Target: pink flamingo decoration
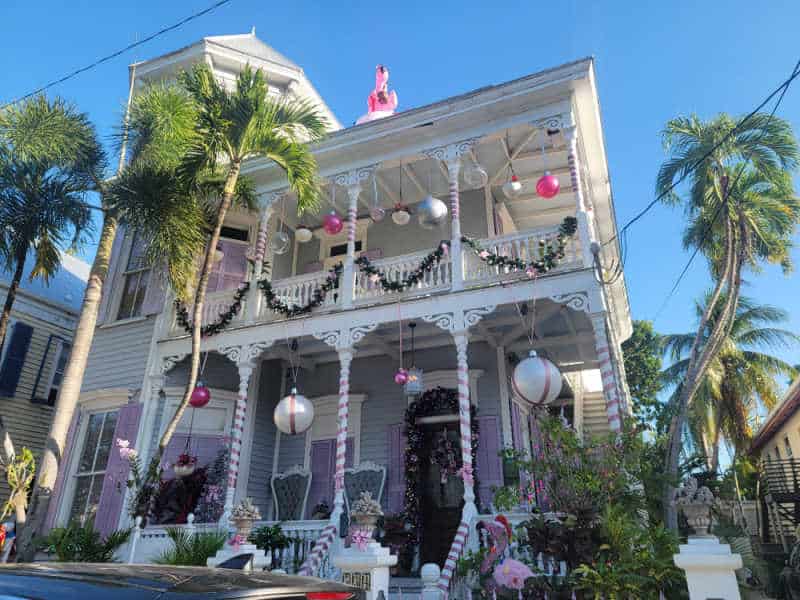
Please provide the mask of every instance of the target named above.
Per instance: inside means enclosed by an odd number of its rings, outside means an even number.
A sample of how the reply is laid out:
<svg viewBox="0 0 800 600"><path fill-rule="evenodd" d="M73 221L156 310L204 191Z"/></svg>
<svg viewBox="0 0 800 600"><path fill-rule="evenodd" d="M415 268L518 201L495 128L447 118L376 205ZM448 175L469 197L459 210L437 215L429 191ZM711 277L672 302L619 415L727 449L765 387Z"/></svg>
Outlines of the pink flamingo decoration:
<svg viewBox="0 0 800 600"><path fill-rule="evenodd" d="M398 99L396 91L388 89L389 72L388 68L383 65L376 65L375 86L368 98L368 113L357 120L356 124L359 124L390 116L394 113L398 105Z"/></svg>

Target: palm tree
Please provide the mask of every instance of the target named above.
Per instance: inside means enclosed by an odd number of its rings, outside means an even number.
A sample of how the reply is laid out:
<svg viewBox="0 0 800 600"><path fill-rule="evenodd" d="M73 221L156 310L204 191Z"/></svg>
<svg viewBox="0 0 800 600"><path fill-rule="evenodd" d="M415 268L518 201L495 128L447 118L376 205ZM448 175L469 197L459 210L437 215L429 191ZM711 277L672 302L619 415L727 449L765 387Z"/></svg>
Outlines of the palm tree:
<svg viewBox="0 0 800 600"><path fill-rule="evenodd" d="M685 247L697 249L705 255L716 284L706 303L688 352L685 376L676 395L667 448L667 473L674 481L677 477L683 432L691 403L703 382L710 364L719 353L730 332L737 311L743 270L747 268L758 273L763 262L779 263L788 272L792 266L789 257L793 235L800 218L800 204L794 194L790 173L798 164L800 152L789 123L771 115L759 114L738 122L724 114L704 123L697 116L676 118L668 122L663 135L665 146L671 157L660 167L655 191L671 204L683 203L688 221L683 240ZM677 515L671 501L674 489L672 481L664 487L665 521L670 528L677 528ZM675 180L688 175L689 183L686 196L683 200L671 188ZM716 310L718 317L710 322L711 316Z"/></svg>
<svg viewBox="0 0 800 600"><path fill-rule="evenodd" d="M157 465L185 410L197 380L200 362L201 321L208 279L225 216L235 201L249 206L254 196L250 182L239 174L244 160L260 157L273 161L287 173L289 187L296 193L300 212L317 206L318 192L316 161L305 143L321 139L328 124L311 102L305 100L269 96L267 83L263 73L247 67L238 75L235 87L227 89L217 82L209 66L201 65L179 75L177 86L154 85L146 89L133 103L129 131L133 153L143 157L124 172L114 184L110 200L121 219L141 233L148 242L148 257L152 265L163 267L177 300L192 302L192 348L189 375L182 400L163 433L158 450L150 464ZM198 270L197 259L200 255L202 259Z"/></svg>
<svg viewBox="0 0 800 600"><path fill-rule="evenodd" d="M102 156L95 142L95 133L86 116L60 99L49 101L43 96L37 96L17 105L13 105L0 113L0 262L13 274L0 318L0 350L4 344L11 312L29 257L34 260L30 275L31 279L41 278L47 282L60 267L62 251L77 249L85 240L84 236L91 231L91 213L85 201L86 194L94 189L93 176L97 167L88 155Z"/></svg>
<svg viewBox="0 0 800 600"><path fill-rule="evenodd" d="M778 376L797 376L796 367L767 352L787 348L800 342L800 336L777 326L788 320L788 312L775 307L756 304L752 299L742 296L737 304L737 310L728 334L722 342L720 351L711 362L690 409L689 422L692 437L703 449L710 473L718 470L720 442L723 437L732 444L737 455L747 450L753 433L753 422L760 405L770 411L780 400L780 392L777 382ZM662 373L666 385L682 385L688 366L688 355L695 338L693 332L663 336L664 350L674 363ZM711 313L705 335L712 331L721 310L720 306ZM701 318L711 294L709 292L695 308L697 319Z"/></svg>

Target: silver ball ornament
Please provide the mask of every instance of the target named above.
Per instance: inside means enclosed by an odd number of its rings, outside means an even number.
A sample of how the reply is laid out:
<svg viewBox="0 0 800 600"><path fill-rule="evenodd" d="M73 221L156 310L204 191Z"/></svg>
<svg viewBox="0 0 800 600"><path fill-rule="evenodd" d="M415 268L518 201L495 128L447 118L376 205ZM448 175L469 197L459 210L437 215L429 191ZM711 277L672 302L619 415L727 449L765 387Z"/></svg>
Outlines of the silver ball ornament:
<svg viewBox="0 0 800 600"><path fill-rule="evenodd" d="M448 211L447 205L439 199L429 195L418 204L416 211L419 225L425 229L433 229L441 225L447 217Z"/></svg>
<svg viewBox="0 0 800 600"><path fill-rule="evenodd" d="M277 231L271 238L269 244L270 248L274 254L281 255L287 252L290 242L289 236L284 231Z"/></svg>

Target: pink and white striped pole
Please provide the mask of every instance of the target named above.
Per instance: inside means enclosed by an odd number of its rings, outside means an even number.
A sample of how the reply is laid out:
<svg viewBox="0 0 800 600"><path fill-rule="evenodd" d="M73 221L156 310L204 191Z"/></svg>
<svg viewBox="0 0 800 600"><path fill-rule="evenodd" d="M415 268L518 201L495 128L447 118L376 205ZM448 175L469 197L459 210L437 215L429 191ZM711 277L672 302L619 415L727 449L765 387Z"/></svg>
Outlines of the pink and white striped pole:
<svg viewBox="0 0 800 600"><path fill-rule="evenodd" d="M232 512L240 465L242 443L247 405L249 383L253 370L253 365L249 363L240 363L238 367L239 377L239 388L235 408L234 419L231 433L228 481L222 523L226 524Z"/></svg>
<svg viewBox="0 0 800 600"><path fill-rule="evenodd" d="M617 392L618 388L609 347L609 342L606 330L605 313L596 313L591 315L592 324L594 331L595 342L606 406L609 427L612 432L617 433L621 430L621 421L620 400Z"/></svg>
<svg viewBox="0 0 800 600"><path fill-rule="evenodd" d="M457 291L463 289L463 273L461 245L460 210L459 180L460 166L460 154L454 152L447 162L449 193L451 216L451 229L450 256L452 276L452 290Z"/></svg>
<svg viewBox="0 0 800 600"><path fill-rule="evenodd" d="M575 127L571 127L564 130L563 134L568 144L568 151L567 156L570 173L571 186L575 197L576 207L576 218L578 222L578 228L584 265L586 267L592 267L593 259L591 252L591 242L594 241L590 219L591 208L586 201L583 190L580 172L580 166L577 143L577 132Z"/></svg>

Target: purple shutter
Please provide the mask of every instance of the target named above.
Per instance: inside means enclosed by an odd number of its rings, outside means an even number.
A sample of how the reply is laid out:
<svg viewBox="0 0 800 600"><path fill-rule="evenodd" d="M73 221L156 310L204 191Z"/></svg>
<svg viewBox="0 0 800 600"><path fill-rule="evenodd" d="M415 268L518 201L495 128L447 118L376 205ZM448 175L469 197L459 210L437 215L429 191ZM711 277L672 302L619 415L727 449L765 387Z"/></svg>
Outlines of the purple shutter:
<svg viewBox="0 0 800 600"><path fill-rule="evenodd" d="M335 440L331 439L312 441L310 457L312 477L306 509L306 518L310 519L315 506L324 500L332 510L333 506L333 496L335 461Z"/></svg>
<svg viewBox="0 0 800 600"><path fill-rule="evenodd" d="M123 503L130 466L127 460L123 460L116 448L116 439L128 440L134 445L137 436L139 421L142 409L142 403L124 405L119 412L112 442L112 446L106 467L106 473L95 520L95 529L105 536L115 530L118 525Z"/></svg>
<svg viewBox="0 0 800 600"><path fill-rule="evenodd" d="M405 454L407 439L404 430L404 424L397 424L389 427L389 461L387 477L388 481L387 494L387 506L390 514L400 514L404 509L406 483L405 478Z"/></svg>
<svg viewBox="0 0 800 600"><path fill-rule="evenodd" d="M102 296L99 310L97 323L101 324L105 322L114 320L109 307L110 300L116 285L123 285L114 281L116 276L121 271L120 266L122 247L123 247L126 235L125 226L119 225L113 242L109 262L109 267L102 290Z"/></svg>
<svg viewBox="0 0 800 600"><path fill-rule="evenodd" d="M76 409L71 420L67 435L65 444L63 458L59 465L56 480L45 520L44 533L51 529L55 525L55 521L62 495L66 476L68 471L77 429L80 419L80 410Z"/></svg>
<svg viewBox="0 0 800 600"><path fill-rule="evenodd" d="M522 433L522 418L519 406L516 402L511 401L512 409L511 413L512 419L512 433L513 449L520 451L524 450L524 445Z"/></svg>
<svg viewBox="0 0 800 600"><path fill-rule="evenodd" d="M477 491L479 502L483 507L487 507L493 502L493 493L492 489L503 486L502 469L502 464L500 456L499 429L498 418L493 416L478 417L479 431L479 441L477 451L476 471L479 487Z"/></svg>

